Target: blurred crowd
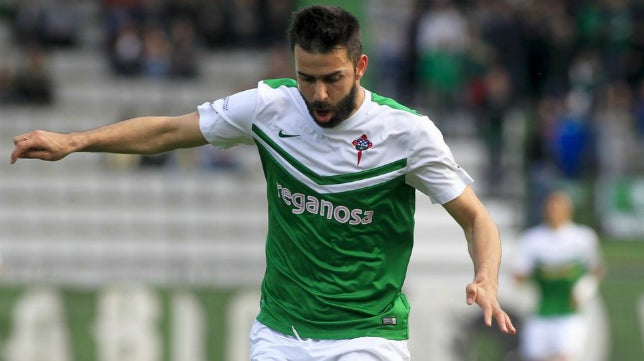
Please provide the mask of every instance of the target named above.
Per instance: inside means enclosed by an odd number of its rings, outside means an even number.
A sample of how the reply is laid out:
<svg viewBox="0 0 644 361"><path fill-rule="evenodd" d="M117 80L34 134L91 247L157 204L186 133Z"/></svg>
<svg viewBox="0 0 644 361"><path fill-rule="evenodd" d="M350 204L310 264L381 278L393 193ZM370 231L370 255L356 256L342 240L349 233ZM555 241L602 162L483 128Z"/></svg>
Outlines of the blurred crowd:
<svg viewBox="0 0 644 361"><path fill-rule="evenodd" d="M98 44L89 44L89 47L102 49L109 68L115 76L131 77L192 79L199 75L200 52L231 48L264 48L283 43L294 1L236 0L102 0L91 3L79 0L26 0L0 4L0 15L6 18L10 24L13 43L17 49L12 67L0 61L0 103L52 104L55 91L47 65L47 53L53 49L85 47L85 32L99 24Z"/></svg>
<svg viewBox="0 0 644 361"><path fill-rule="evenodd" d="M481 138L488 148L490 177L488 184L500 184L497 180L503 173L504 136L510 112L520 110L528 120L525 139L525 169L531 181L538 182L543 178L578 180L594 176L597 172L613 174L633 174L643 170L644 142L644 2L624 0L584 0L570 1L548 0L481 0L475 1L426 0L416 1L407 62L412 63L413 74L400 74L408 79L407 88L414 89L413 99L440 114L448 113L452 109L467 109L475 116Z"/></svg>
<svg viewBox="0 0 644 361"><path fill-rule="evenodd" d="M538 222L540 201L550 189L566 184L581 190L602 176L634 176L644 171L644 1L632 0L416 0L414 5L405 47L399 50L400 62L409 66L398 67L401 87L393 90L398 97L434 115L441 123L456 111L465 111L473 119L482 143L487 147L487 162L484 167L487 196L507 196L508 184L504 182L511 171L521 172L525 182L526 203L533 208L528 211L527 224ZM521 152L520 169L508 169L508 159L515 156L514 152ZM521 122L521 133L508 131L517 128L512 122ZM508 143L521 144L521 149L509 149ZM518 143L513 137L522 137Z"/></svg>
<svg viewBox="0 0 644 361"><path fill-rule="evenodd" d="M436 123L449 122L453 114L464 113L474 121L476 131L487 150L486 172L489 196L503 196L503 176L507 170L508 138L518 136L508 132L508 123L522 119L522 167L530 190L538 195L556 180L583 181L601 174L629 175L644 171L644 2L635 0L364 0L364 22L368 52L373 62L369 87L429 114ZM0 102L51 103L55 93L47 67L47 52L50 48L79 46L87 22L101 23L100 46L114 76L190 79L199 76L199 53L241 47L264 48L273 54L267 75L290 76L289 53L283 50L289 16L298 1L238 0L102 0L97 2L97 12L83 12L80 0L24 0L5 11L13 30L13 38L23 57L17 68L0 67Z"/></svg>
<svg viewBox="0 0 644 361"><path fill-rule="evenodd" d="M102 20L105 24L104 28L105 50L112 68L116 74L128 76L141 75L152 77L173 77L192 78L198 75L198 54L200 50L212 51L217 49L231 47L265 48L277 42L283 42L290 15L295 1L239 0L221 0L215 1L193 0L102 0Z"/></svg>

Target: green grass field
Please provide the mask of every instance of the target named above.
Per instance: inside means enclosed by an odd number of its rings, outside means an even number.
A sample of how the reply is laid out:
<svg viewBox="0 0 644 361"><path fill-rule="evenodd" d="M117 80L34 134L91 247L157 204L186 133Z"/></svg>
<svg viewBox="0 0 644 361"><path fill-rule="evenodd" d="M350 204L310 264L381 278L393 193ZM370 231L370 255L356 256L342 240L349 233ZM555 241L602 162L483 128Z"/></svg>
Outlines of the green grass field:
<svg viewBox="0 0 644 361"><path fill-rule="evenodd" d="M601 287L601 291L610 323L611 343L610 361L623 361L644 360L643 331L637 309L637 304L639 299L644 296L644 241L623 241L603 240L602 248L606 263L606 275Z"/></svg>

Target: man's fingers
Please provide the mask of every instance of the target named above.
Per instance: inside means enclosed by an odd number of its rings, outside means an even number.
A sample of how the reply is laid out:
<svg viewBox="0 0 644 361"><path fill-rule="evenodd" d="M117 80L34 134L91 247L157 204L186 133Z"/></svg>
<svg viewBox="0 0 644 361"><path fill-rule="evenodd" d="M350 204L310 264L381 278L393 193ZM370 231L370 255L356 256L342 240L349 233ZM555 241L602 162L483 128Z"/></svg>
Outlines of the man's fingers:
<svg viewBox="0 0 644 361"><path fill-rule="evenodd" d="M30 139L31 137L30 138L31 133L26 133L24 134L18 135L13 138L14 145L18 145L18 143L26 141Z"/></svg>
<svg viewBox="0 0 644 361"><path fill-rule="evenodd" d="M508 333L508 329L507 322L509 318L506 313L500 310L499 311L496 318L496 319L498 326L502 333Z"/></svg>
<svg viewBox="0 0 644 361"><path fill-rule="evenodd" d="M467 285L466 290L466 302L469 306L475 303L477 298L477 290L476 286L471 283Z"/></svg>
<svg viewBox="0 0 644 361"><path fill-rule="evenodd" d="M501 332L507 334L515 334L516 330L508 314L501 309L496 299L490 299L483 289L473 283L469 283L466 288L466 301L469 306L475 303L480 307L483 313L485 326L491 327L493 320L495 320Z"/></svg>
<svg viewBox="0 0 644 361"><path fill-rule="evenodd" d="M13 138L15 148L11 155L11 164L13 164L20 158L27 158L29 151L29 146L28 141L31 139L24 135L20 135Z"/></svg>
<svg viewBox="0 0 644 361"><path fill-rule="evenodd" d="M488 304L484 304L486 305L481 305L482 310L483 308L484 320L486 326L491 327L492 325L493 311L492 307Z"/></svg>
<svg viewBox="0 0 644 361"><path fill-rule="evenodd" d="M39 159L48 161L52 161L60 159L65 156L59 151L63 148L59 145L59 140L49 134L48 133L36 130L31 132L16 136L13 139L15 147L11 155L11 164L14 164L19 159Z"/></svg>
<svg viewBox="0 0 644 361"><path fill-rule="evenodd" d="M500 310L498 315L497 316L496 320L502 333L509 334L514 334L516 333L516 329L513 325L511 320L508 314L504 311Z"/></svg>
<svg viewBox="0 0 644 361"><path fill-rule="evenodd" d="M485 324L489 327L492 323L493 313L493 308L486 299L484 294L479 297L479 288L475 284L471 283L466 287L466 304L471 305L477 303L483 312Z"/></svg>
<svg viewBox="0 0 644 361"><path fill-rule="evenodd" d="M505 333L514 335L515 333L516 335L516 329L509 318L508 317L508 322L506 325L506 329Z"/></svg>
<svg viewBox="0 0 644 361"><path fill-rule="evenodd" d="M14 150L11 154L11 164L14 164L20 156L22 152L23 145L19 144L29 139L26 138L14 137L14 142L15 148Z"/></svg>

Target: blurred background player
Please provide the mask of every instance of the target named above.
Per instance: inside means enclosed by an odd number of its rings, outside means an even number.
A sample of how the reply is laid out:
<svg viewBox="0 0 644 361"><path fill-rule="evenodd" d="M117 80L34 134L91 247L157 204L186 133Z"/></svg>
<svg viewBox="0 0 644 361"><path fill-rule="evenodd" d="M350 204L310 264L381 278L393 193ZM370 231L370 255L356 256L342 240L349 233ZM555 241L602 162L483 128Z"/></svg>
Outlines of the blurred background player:
<svg viewBox="0 0 644 361"><path fill-rule="evenodd" d="M540 294L538 305L533 314L526 322L520 337L522 358L527 361L560 361L581 360L587 336L588 328L581 313L583 307L596 293L602 271L597 234L589 227L574 223L573 218L574 208L571 199L565 192L553 191L545 199L543 206L543 222L527 230L520 236L514 267L514 275L519 282L532 281L537 287Z"/></svg>

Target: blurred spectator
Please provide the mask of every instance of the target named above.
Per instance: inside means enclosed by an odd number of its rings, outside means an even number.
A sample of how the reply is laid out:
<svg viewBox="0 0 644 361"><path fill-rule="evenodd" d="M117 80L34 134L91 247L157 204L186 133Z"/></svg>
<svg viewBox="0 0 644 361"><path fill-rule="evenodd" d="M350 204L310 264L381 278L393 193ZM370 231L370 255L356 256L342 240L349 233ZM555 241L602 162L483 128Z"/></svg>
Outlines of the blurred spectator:
<svg viewBox="0 0 644 361"><path fill-rule="evenodd" d="M171 71L171 45L165 31L157 25L150 25L144 30L143 37L143 75L153 78L164 78L169 76Z"/></svg>
<svg viewBox="0 0 644 361"><path fill-rule="evenodd" d="M170 46L171 50L170 59L171 67L170 72L173 77L184 78L195 78L198 74L198 60L199 54L197 41L195 33L194 24L186 18L180 18L173 21L171 25L170 36Z"/></svg>
<svg viewBox="0 0 644 361"><path fill-rule="evenodd" d="M530 119L524 142L525 148L525 166L524 171L526 178L526 225L534 225L540 221L540 205L545 196L557 181L558 177L552 156L550 152L550 145L556 121L563 108L562 102L554 97L542 97L537 103L534 112L530 114Z"/></svg>
<svg viewBox="0 0 644 361"><path fill-rule="evenodd" d="M166 1L165 7L165 11L168 17L167 22L173 23L178 20L181 20L189 23L196 24L201 5L202 6L205 1L193 0L175 0L173 1Z"/></svg>
<svg viewBox="0 0 644 361"><path fill-rule="evenodd" d="M260 41L259 40L261 32L261 18L259 4L258 0L234 0L228 5L232 7L234 15L234 20L229 24L232 31L233 38L237 40L237 46L254 46L259 45Z"/></svg>
<svg viewBox="0 0 644 361"><path fill-rule="evenodd" d="M83 20L76 0L27 0L25 1L16 2L16 6L13 19L13 27L14 37L17 45L28 47L32 46L47 47L74 46L78 44L79 37Z"/></svg>
<svg viewBox="0 0 644 361"><path fill-rule="evenodd" d="M592 111L592 104L595 100L595 95L597 91L603 84L605 80L602 72L599 58L596 51L590 50L583 50L577 53L570 66L568 72L570 90L577 92L586 98L587 107L586 111Z"/></svg>
<svg viewBox="0 0 644 361"><path fill-rule="evenodd" d="M464 83L464 63L465 55L469 42L469 33L467 20L461 11L449 0L435 0L422 16L419 21L416 39L417 43L418 71L421 98L427 101L430 108L439 112L455 107L459 102Z"/></svg>
<svg viewBox="0 0 644 361"><path fill-rule="evenodd" d="M563 98L547 96L539 100L538 106L525 140L525 166L527 201L527 225L533 225L539 221L539 209L537 205L541 203L547 193L554 187L564 183L576 187L581 186L583 181L594 174L597 161L597 147L592 124L591 114L586 103L586 97L577 92L570 92Z"/></svg>
<svg viewBox="0 0 644 361"><path fill-rule="evenodd" d="M21 65L16 72L13 81L13 90L14 98L18 103L47 105L52 103L54 99L53 88L53 83L47 65L47 61L45 53L40 48L29 48L26 53L25 58Z"/></svg>
<svg viewBox="0 0 644 361"><path fill-rule="evenodd" d="M599 164L601 172L608 175L626 175L631 174L636 170L638 151L638 141L636 133L635 117L633 111L633 93L624 81L615 81L607 87L604 97L600 100L597 115L597 127L599 155Z"/></svg>
<svg viewBox="0 0 644 361"><path fill-rule="evenodd" d="M505 143L504 138L505 122L512 103L512 96L513 88L509 73L501 64L495 64L490 67L483 78L482 105L479 128L480 134L487 151L487 161L485 164L483 172L485 175L488 196L500 196L503 189L503 184L497 175L504 174L504 167L503 156Z"/></svg>
<svg viewBox="0 0 644 361"><path fill-rule="evenodd" d="M109 50L109 58L114 72L119 75L129 76L138 75L141 71L143 65L144 49L143 39L140 36L134 24L128 24L118 29L113 42Z"/></svg>
<svg viewBox="0 0 644 361"><path fill-rule="evenodd" d="M373 49L370 60L375 64L374 68L377 69L377 73L372 75L373 84L379 89L379 93L388 97L400 99L405 95L406 57L409 52L407 39L409 30L405 25L409 23L411 15L411 0L373 0L369 8L370 32L373 38L371 45Z"/></svg>
<svg viewBox="0 0 644 361"><path fill-rule="evenodd" d="M604 0L585 0L580 3L577 9L576 16L576 20L578 39L579 45L581 49L599 49L602 45L604 41L604 30L603 11L601 3Z"/></svg>
<svg viewBox="0 0 644 361"><path fill-rule="evenodd" d="M545 65L546 73L544 90L551 94L555 95L564 96L567 92L569 84L568 70L577 50L576 47L576 35L574 23L572 18L568 13L566 6L566 2L555 0L540 2L544 8L544 19L543 23L546 27L546 32L547 36L546 47L547 61Z"/></svg>
<svg viewBox="0 0 644 361"><path fill-rule="evenodd" d="M16 4L15 10L12 23L15 42L19 46L42 46L44 42L43 37L43 27L44 9L40 0L25 0Z"/></svg>
<svg viewBox="0 0 644 361"><path fill-rule="evenodd" d="M47 2L43 16L43 32L45 39L46 45L60 47L68 47L78 45L81 28L83 21L78 5L79 1L75 0L55 0Z"/></svg>
<svg viewBox="0 0 644 361"><path fill-rule="evenodd" d="M260 44L263 46L271 46L277 44L284 43L286 37L285 35L288 28L288 25L291 20L291 13L295 7L296 0L283 0L279 1L261 0L259 2L259 9L263 19L262 21L263 25L259 35L260 37Z"/></svg>
<svg viewBox="0 0 644 361"><path fill-rule="evenodd" d="M548 94L545 94L548 60L550 55L548 51L549 47L549 36L546 25L547 20L543 14L543 3L539 1L530 1L522 14L526 46L526 65L528 76L529 87L527 97L531 100L535 101Z"/></svg>
<svg viewBox="0 0 644 361"><path fill-rule="evenodd" d="M105 34L107 53L114 72L120 75L133 76L193 78L198 74L199 50L201 46L212 48L225 46L229 48L258 47L268 47L277 42L283 43L291 11L294 6L295 0L272 2L261 0L217 0L213 1L195 0L102 0L102 13L105 19Z"/></svg>
<svg viewBox="0 0 644 361"><path fill-rule="evenodd" d="M155 25L162 26L168 24L173 14L168 11L171 5L181 1L175 0L138 0L137 6L139 11L140 21L139 25L144 28Z"/></svg>
<svg viewBox="0 0 644 361"><path fill-rule="evenodd" d="M603 64L610 80L626 79L626 63L629 44L634 27L629 0L611 0L604 2L603 20L605 36L605 43L602 50Z"/></svg>
<svg viewBox="0 0 644 361"><path fill-rule="evenodd" d="M526 56L527 52L524 21L520 16L518 9L505 0L492 0L488 1L479 1L475 17L480 28L480 38L491 47L493 53L489 54L493 61L498 62L507 70L510 77L513 92L525 93L528 87L527 62Z"/></svg>
<svg viewBox="0 0 644 361"><path fill-rule="evenodd" d="M634 3L632 9L631 16L633 20L633 27L628 42L628 48L625 63L625 75L630 86L635 89L641 85L640 83L644 76L644 2L640 1Z"/></svg>
<svg viewBox="0 0 644 361"><path fill-rule="evenodd" d="M410 10L410 16L405 31L405 44L406 51L402 59L404 61L402 73L401 95L400 99L408 104L414 104L417 106L420 102L420 83L419 76L420 70L418 65L419 61L418 36L418 29L419 25L427 6L427 1L421 0L414 0ZM399 24L403 29L406 25ZM376 23L374 26L378 26Z"/></svg>
<svg viewBox="0 0 644 361"><path fill-rule="evenodd" d="M558 175L562 178L575 181L589 175L592 169L594 163L593 158L593 145L591 127L588 110L587 99L584 95L579 92L569 92L565 98L564 109L556 118L551 140L551 154L557 169Z"/></svg>
<svg viewBox="0 0 644 361"><path fill-rule="evenodd" d="M574 22L568 11L567 3L555 0L532 1L524 14L526 22L526 31L528 50L528 69L531 86L531 94L533 99L546 95L565 96L568 86L568 69L577 50L576 43L576 30Z"/></svg>
<svg viewBox="0 0 644 361"><path fill-rule="evenodd" d="M201 5L197 20L197 27L206 47L211 49L220 47L228 44L232 36L230 33L229 22L234 20L229 12L231 10L226 6L227 0L212 0Z"/></svg>

